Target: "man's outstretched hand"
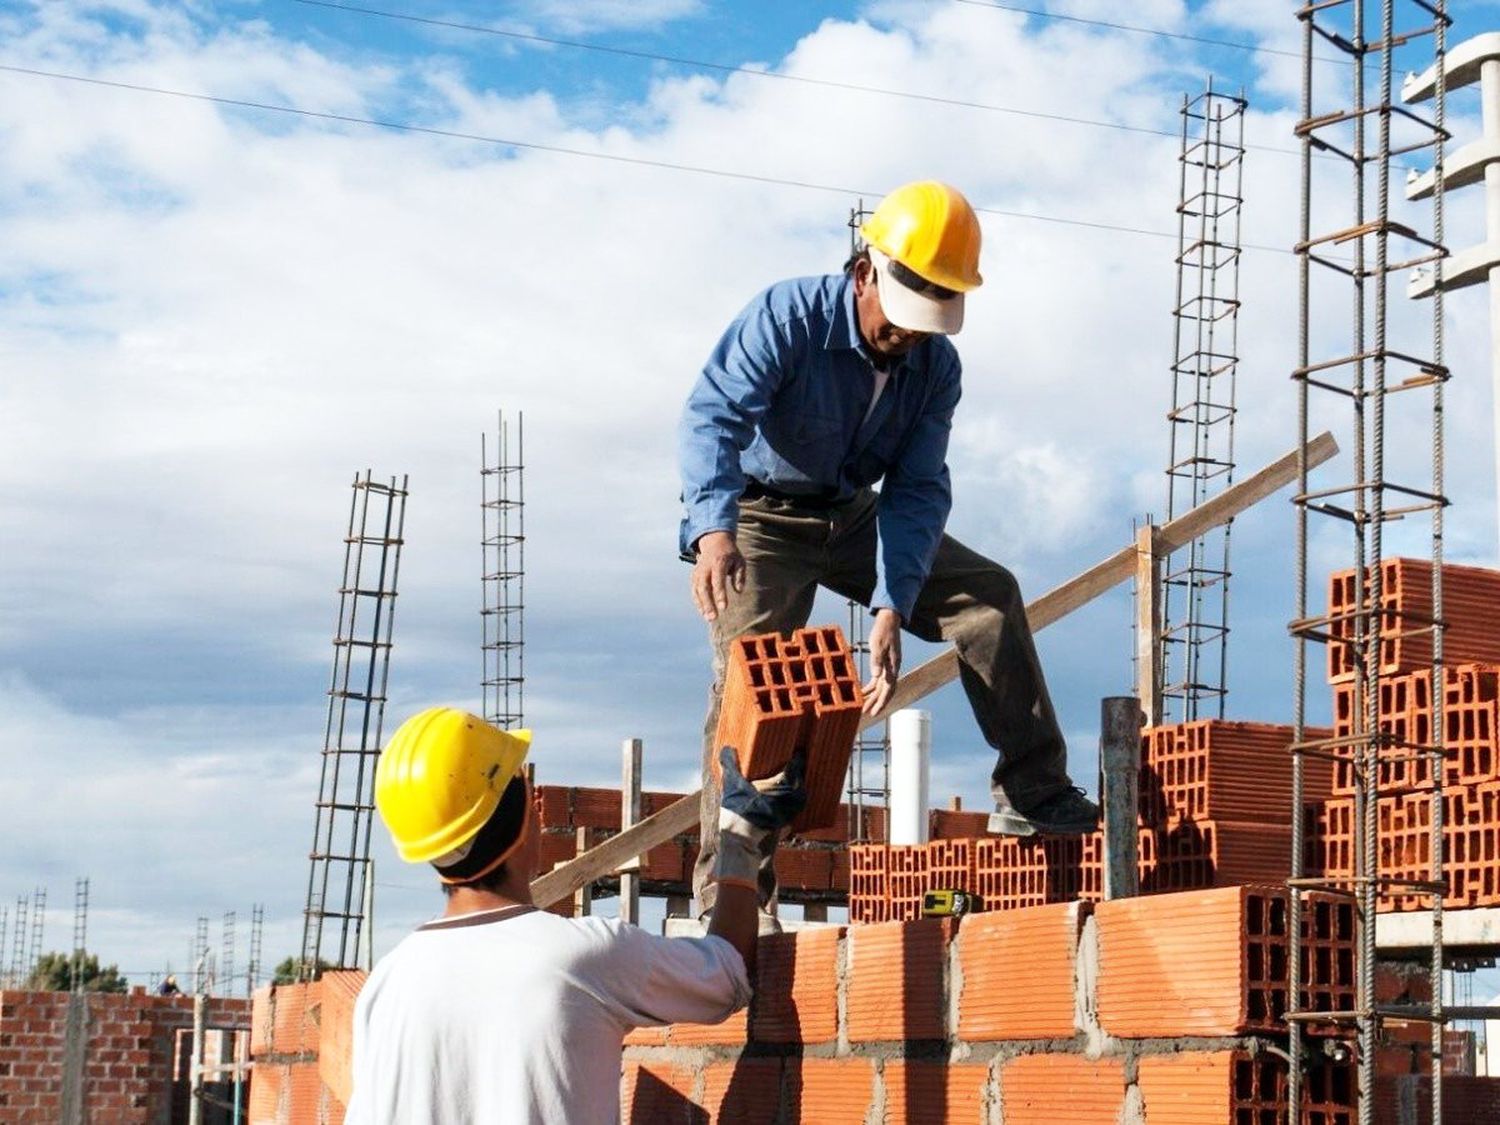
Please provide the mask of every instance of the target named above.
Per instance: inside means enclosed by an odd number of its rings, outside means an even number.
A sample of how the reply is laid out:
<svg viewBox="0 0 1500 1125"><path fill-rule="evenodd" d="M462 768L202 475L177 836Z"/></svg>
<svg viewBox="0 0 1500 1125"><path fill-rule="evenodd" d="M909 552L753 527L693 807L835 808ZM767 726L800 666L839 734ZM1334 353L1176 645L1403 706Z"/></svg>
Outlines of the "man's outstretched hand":
<svg viewBox="0 0 1500 1125"><path fill-rule="evenodd" d="M707 532L697 540L697 556L691 579L692 593L697 609L706 621L711 622L727 607L731 587L735 593L743 592L745 581L745 561L738 549L732 534L722 531Z"/></svg>
<svg viewBox="0 0 1500 1125"><path fill-rule="evenodd" d="M893 610L883 609L878 611L868 639L871 680L863 688L865 698L863 709L867 715L878 715L890 701L900 674L901 658L900 615Z"/></svg>

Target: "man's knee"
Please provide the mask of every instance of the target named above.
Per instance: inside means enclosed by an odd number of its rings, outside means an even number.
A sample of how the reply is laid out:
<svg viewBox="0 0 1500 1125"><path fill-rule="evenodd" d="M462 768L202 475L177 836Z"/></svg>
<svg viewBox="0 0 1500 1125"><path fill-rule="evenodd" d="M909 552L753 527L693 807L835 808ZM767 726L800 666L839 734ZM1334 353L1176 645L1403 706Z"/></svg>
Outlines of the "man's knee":
<svg viewBox="0 0 1500 1125"><path fill-rule="evenodd" d="M973 586L973 596L983 605L1004 614L1021 602L1019 584L1008 569L996 563L990 564L978 574Z"/></svg>

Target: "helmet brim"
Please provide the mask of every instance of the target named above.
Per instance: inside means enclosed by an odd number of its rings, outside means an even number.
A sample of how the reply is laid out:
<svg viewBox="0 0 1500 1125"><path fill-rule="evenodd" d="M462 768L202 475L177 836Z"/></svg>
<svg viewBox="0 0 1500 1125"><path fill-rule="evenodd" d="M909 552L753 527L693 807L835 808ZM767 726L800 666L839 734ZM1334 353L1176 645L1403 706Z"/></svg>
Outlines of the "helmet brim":
<svg viewBox="0 0 1500 1125"><path fill-rule="evenodd" d="M943 299L910 288L897 279L890 270L891 258L871 245L869 251L876 275L878 296L882 311L891 323L904 330L952 336L961 330L964 318L965 295L960 292Z"/></svg>

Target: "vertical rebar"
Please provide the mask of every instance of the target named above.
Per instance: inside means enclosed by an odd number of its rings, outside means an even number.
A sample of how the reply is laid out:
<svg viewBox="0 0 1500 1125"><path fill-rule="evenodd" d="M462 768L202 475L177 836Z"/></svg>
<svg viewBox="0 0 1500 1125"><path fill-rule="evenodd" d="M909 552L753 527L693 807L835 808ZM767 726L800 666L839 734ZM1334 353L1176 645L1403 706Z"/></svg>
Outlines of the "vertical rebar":
<svg viewBox="0 0 1500 1125"><path fill-rule="evenodd" d="M86 942L89 881L88 877L80 877L75 880L75 907L73 931L73 951L70 968L70 991L77 993L83 991L83 970L86 953Z"/></svg>
<svg viewBox="0 0 1500 1125"><path fill-rule="evenodd" d="M325 736L310 863L299 974L304 979L315 977L324 961L339 968L354 968L363 920L364 868L370 860L370 839L374 817L373 776L382 741L394 612L404 531L407 478L376 482L368 470L354 480L340 600ZM327 920L337 923L336 944L324 958L324 931Z"/></svg>
<svg viewBox="0 0 1500 1125"><path fill-rule="evenodd" d="M28 941L28 914L30 902L29 897L24 895L17 898L15 912L15 922L11 947L10 978L14 988L26 988L26 953Z"/></svg>
<svg viewBox="0 0 1500 1125"><path fill-rule="evenodd" d="M217 977L217 984L220 995L227 997L232 996L236 985L235 974L235 963L236 915L235 911L228 911L223 914L221 924L221 946Z"/></svg>
<svg viewBox="0 0 1500 1125"><path fill-rule="evenodd" d="M1444 137L1441 79L1431 120L1394 105L1395 53L1406 52L1403 69L1413 69L1418 46L1431 42L1440 65L1448 20L1442 2L1404 0L1402 7L1421 22L1397 27L1397 0L1380 0L1378 36L1366 33L1366 0L1309 3L1297 13L1303 24L1303 93L1298 133L1302 141L1302 189L1299 243L1298 427L1305 443L1313 392L1332 392L1352 417L1351 469L1347 484L1310 490L1305 460L1298 462L1296 646L1289 981L1290 1103L1294 1121L1300 1110L1307 1057L1304 1021L1349 1026L1355 1034L1357 1121L1372 1125L1376 1107L1376 1058L1384 1012L1376 994L1377 916L1388 891L1425 896L1431 911L1434 980L1441 979L1441 911L1443 891L1443 776L1442 523L1443 496L1442 387L1448 376L1443 359L1441 302L1434 300L1431 359L1420 357L1421 346L1397 346L1389 296L1392 274L1446 258L1441 205L1434 207L1431 238L1391 216L1392 159L1430 148L1440 182ZM1312 888L1350 895L1358 908L1353 1008L1321 1013L1308 1008L1302 960L1303 895ZM1343 756L1352 776L1352 872L1305 871L1304 753ZM1390 871L1382 854L1383 767L1392 758L1426 757L1432 775L1430 857L1426 873ZM1432 744L1415 745L1382 728L1381 678L1405 667L1390 663L1394 640L1431 636ZM1431 516L1432 615L1421 619L1386 590L1385 523L1422 512ZM1354 702L1345 735L1309 740L1306 722L1306 644L1310 640L1334 644L1329 665L1349 680ZM1324 615L1309 615L1308 566L1313 514L1338 519L1351 532L1352 566L1346 590ZM1410 463L1401 447L1418 428L1395 423L1394 404L1426 386L1432 390L1430 487L1396 481L1387 474ZM1351 221L1335 230L1314 234L1310 215L1334 210L1314 207L1314 153L1348 162ZM1314 317L1313 266L1335 286L1348 286L1348 347L1323 356L1338 316L1333 312ZM1331 108L1314 105L1333 85L1316 80L1314 38L1341 51L1350 63L1349 102ZM1433 1120L1441 1120L1441 992L1435 987L1432 1008ZM1377 67L1373 96L1367 84L1366 67ZM1393 138L1393 119L1400 118L1402 134Z"/></svg>
<svg viewBox="0 0 1500 1125"><path fill-rule="evenodd" d="M1210 78L1203 93L1183 100L1181 111L1176 295L1173 309L1172 406L1169 412L1168 521L1199 505L1233 483L1239 298L1240 224L1243 201L1243 127L1246 99L1216 91ZM1168 560L1161 583L1162 625L1153 642L1164 670L1162 695L1178 720L1190 721L1210 707L1222 719L1227 691L1228 610L1230 522L1185 545Z"/></svg>
<svg viewBox="0 0 1500 1125"><path fill-rule="evenodd" d="M46 909L47 891L45 887L37 887L34 892L31 910L31 935L26 960L26 972L29 974L35 970L42 955Z"/></svg>
<svg viewBox="0 0 1500 1125"><path fill-rule="evenodd" d="M264 917L264 905L255 903L252 907L249 953L246 975L246 997L250 997L257 986L261 968Z"/></svg>
<svg viewBox="0 0 1500 1125"><path fill-rule="evenodd" d="M505 730L524 726L524 586L525 576L524 415L516 413L513 441L510 420L498 412L494 464L490 459L487 435L481 435L482 605L481 609L484 710L485 718Z"/></svg>

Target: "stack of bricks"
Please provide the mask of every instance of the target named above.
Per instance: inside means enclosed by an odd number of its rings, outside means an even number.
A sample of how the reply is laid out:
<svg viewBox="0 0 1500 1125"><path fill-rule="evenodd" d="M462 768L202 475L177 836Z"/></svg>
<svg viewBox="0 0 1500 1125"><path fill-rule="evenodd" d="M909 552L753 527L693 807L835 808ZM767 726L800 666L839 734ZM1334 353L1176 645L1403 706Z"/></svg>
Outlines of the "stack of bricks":
<svg viewBox="0 0 1500 1125"><path fill-rule="evenodd" d="M775 856L780 888L788 900L840 901L849 890L850 856L847 849L849 828L855 817L863 816L862 835L883 840L885 829L884 808L855 809L841 804L832 824L824 828L804 830L786 838ZM539 870L545 872L576 857L580 829L591 848L621 830L621 792L617 789L541 785L537 787L542 826ZM688 894L698 849L697 825L690 830L648 851L642 866L643 888L649 893L659 895ZM667 792L645 792L642 799L642 816L649 816L682 798L682 794ZM983 817L972 816L960 828L970 836L982 829ZM571 912L571 900L562 900L549 909L565 914ZM953 815L933 811L933 821ZM949 824L948 831L961 830Z"/></svg>
<svg viewBox="0 0 1500 1125"><path fill-rule="evenodd" d="M895 1125L899 1122L1106 1125L1133 1119L1168 1125L1287 1120L1285 1057L1276 1050L1279 1017L1287 1007L1287 897L1280 887L1231 887L1100 903L1060 903L962 917L822 928L761 939L758 988L749 1010L719 1025L679 1025L636 1031L627 1040L621 1104L625 1121L815 1121L822 1125ZM1308 1002L1351 999L1355 915L1347 904L1317 897L1304 916ZM1296 1123L1352 1125L1354 1064L1330 1061L1312 1074ZM1324 1060L1319 1031L1310 1047Z"/></svg>
<svg viewBox="0 0 1500 1125"><path fill-rule="evenodd" d="M1266 724L1202 720L1148 729L1143 736L1138 827L1139 878L1143 894L1284 880L1288 870L1291 829L1291 727ZM910 849L873 842L851 846L851 867L866 873L889 871L885 881L866 876L850 888L850 921L857 922L916 917L924 890L951 889L973 892L981 910L1011 910L1052 903L1102 899L1103 833L1082 836L982 837L969 841L968 860L958 862L957 840L933 839L926 847L925 865L909 855ZM1308 759L1303 790L1310 797L1325 797L1331 791L1332 771L1330 764ZM966 825L977 837L985 830L982 817Z"/></svg>
<svg viewBox="0 0 1500 1125"><path fill-rule="evenodd" d="M1430 632L1432 566L1423 560L1391 559L1381 563L1383 631L1378 681L1374 701L1361 697L1356 683L1354 646L1335 640L1328 645L1328 677L1333 690L1334 737L1349 737L1373 701L1376 728L1385 740L1377 753L1379 874L1403 884L1430 879L1433 812L1431 752L1424 752L1441 732L1443 747L1443 833L1447 890L1443 902L1449 909L1500 905L1500 698L1500 572L1472 567L1444 566L1444 668L1441 675L1442 731L1436 731ZM1337 879L1354 873L1354 751L1345 746L1336 765L1330 797L1309 802L1308 871ZM1331 576L1329 606L1334 638L1352 636L1352 622L1338 617L1351 611L1355 602L1355 571L1347 570ZM1432 896L1398 884L1381 890L1381 910L1397 911L1425 908Z"/></svg>
<svg viewBox="0 0 1500 1125"><path fill-rule="evenodd" d="M806 751L807 804L791 825L793 831L828 828L836 822L849 761L862 713L863 700L856 663L841 630L835 626L799 629L787 639L775 633L738 638L729 645L716 745L733 747L741 773L750 781L770 777L782 771L797 748Z"/></svg>
<svg viewBox="0 0 1500 1125"><path fill-rule="evenodd" d="M65 1109L75 1120L145 1125L176 1119L175 1110L186 1105L193 999L186 996L159 997L138 988L129 994L47 992L15 990L0 991L0 1122L48 1122L65 1120ZM246 1001L215 999L210 1002L209 1023L230 1026L243 1023L250 1015ZM71 1008L80 1045L69 1066L68 1035Z"/></svg>
<svg viewBox="0 0 1500 1125"><path fill-rule="evenodd" d="M327 971L318 981L265 987L255 992L251 1017L251 1053L253 1064L247 1125L341 1125L352 1088L353 1007L367 975L360 970Z"/></svg>

